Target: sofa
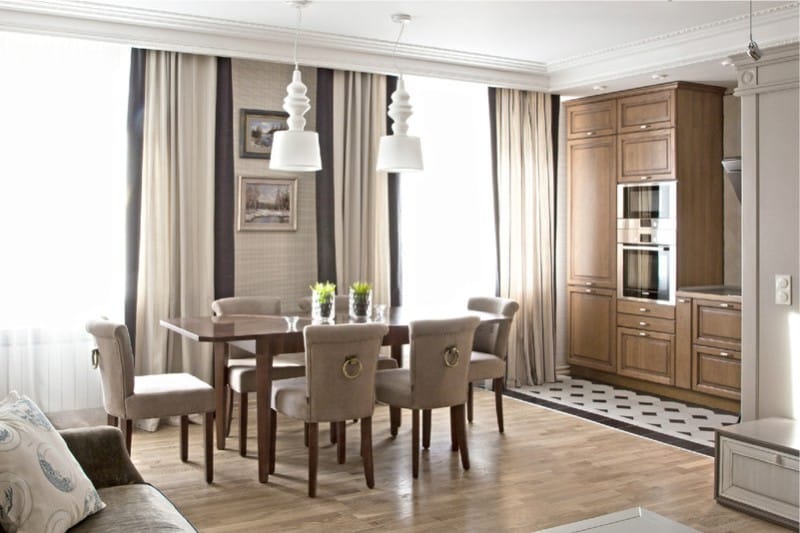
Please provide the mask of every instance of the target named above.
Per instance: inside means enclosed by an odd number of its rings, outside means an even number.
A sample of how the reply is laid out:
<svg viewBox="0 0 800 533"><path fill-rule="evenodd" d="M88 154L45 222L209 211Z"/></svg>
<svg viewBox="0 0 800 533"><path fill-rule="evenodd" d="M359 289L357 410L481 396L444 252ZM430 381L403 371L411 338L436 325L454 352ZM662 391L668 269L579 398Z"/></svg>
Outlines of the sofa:
<svg viewBox="0 0 800 533"><path fill-rule="evenodd" d="M110 425L84 428L64 429L59 431L72 453L96 488L100 497L107 505L104 509L90 516L69 530L71 532L131 532L198 531L158 489L146 483L130 459L120 430Z"/></svg>

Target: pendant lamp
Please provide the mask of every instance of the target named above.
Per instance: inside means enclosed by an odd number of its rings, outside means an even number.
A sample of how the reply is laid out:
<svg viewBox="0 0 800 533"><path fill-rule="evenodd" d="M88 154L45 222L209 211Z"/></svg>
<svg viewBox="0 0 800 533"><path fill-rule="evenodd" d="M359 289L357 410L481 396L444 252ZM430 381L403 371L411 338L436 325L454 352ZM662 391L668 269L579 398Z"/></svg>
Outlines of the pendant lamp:
<svg viewBox="0 0 800 533"><path fill-rule="evenodd" d="M310 108L310 99L306 96L307 87L303 84L297 61L297 45L299 30L301 22L301 9L308 4L311 0L286 0L297 9L297 21L294 42L294 69L291 83L287 87L287 94L283 102L283 108L289 115L287 120L288 130L279 131L274 133L270 165L270 169L276 170L313 172L322 169L319 142L317 132L303 130L306 124L305 114Z"/></svg>
<svg viewBox="0 0 800 533"><path fill-rule="evenodd" d="M402 72L395 66L399 73L396 90L391 94L391 103L388 109L388 116L393 120L392 129L392 135L382 136L380 140L377 164L377 171L397 172L422 171L423 167L420 138L407 135L408 127L407 120L412 114L412 107L409 102L409 95L405 88ZM411 19L410 15L404 14L395 14L391 16L392 21L401 25L393 53L393 59L396 59L397 47L399 43L405 26Z"/></svg>
<svg viewBox="0 0 800 533"><path fill-rule="evenodd" d="M752 58L754 61L758 61L762 56L761 51L757 43L753 40L752 31L752 0L750 0L749 7L749 18L750 40L748 45L747 52L748 56Z"/></svg>

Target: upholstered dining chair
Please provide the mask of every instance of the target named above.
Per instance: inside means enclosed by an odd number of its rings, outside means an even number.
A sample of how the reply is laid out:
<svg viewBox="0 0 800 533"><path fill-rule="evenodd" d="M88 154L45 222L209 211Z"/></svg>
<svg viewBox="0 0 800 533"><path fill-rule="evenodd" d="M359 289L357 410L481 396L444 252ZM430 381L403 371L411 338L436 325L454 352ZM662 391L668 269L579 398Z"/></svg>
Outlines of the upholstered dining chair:
<svg viewBox="0 0 800 533"><path fill-rule="evenodd" d="M180 457L183 462L188 461L188 414L204 414L203 424L204 442L205 476L208 483L213 482L213 419L215 412L215 401L214 390L210 385L190 374L184 373L174 373L140 376L134 376L134 358L127 326L104 319L97 319L86 322L86 329L94 338L98 348L93 353L100 371L103 403L111 425L118 425L124 434L127 450L130 455L132 440L132 420L180 416Z"/></svg>
<svg viewBox="0 0 800 533"><path fill-rule="evenodd" d="M450 406L451 440L452 448L460 450L462 466L466 470L470 468L466 436L466 426L464 418L464 408L467 398L469 359L475 331L480 321L479 317L469 316L454 319L413 321L409 324L410 354L410 367L378 371L376 378L376 394L378 401L388 404L392 409L403 408L410 409L412 413L412 471L414 479L418 477L419 469L420 427L419 414L422 409L428 418L431 409ZM391 434L397 434L393 416ZM429 443L430 437L428 433L422 437ZM426 427L431 428L429 419Z"/></svg>
<svg viewBox="0 0 800 533"><path fill-rule="evenodd" d="M469 299L467 306L469 310L501 314L509 319L500 323L491 323L481 324L476 331L470 361L467 410L467 419L471 424L473 420L473 382L481 380L492 379L495 401L498 429L500 433L504 432L502 397L505 379L509 336L513 319L520 306L515 300L496 297L474 297Z"/></svg>
<svg viewBox="0 0 800 533"><path fill-rule="evenodd" d="M248 408L248 395L257 391L256 375L255 341L239 341L226 344L226 385L228 389L226 415L226 437L230 432L233 410L233 393L239 394L239 454L245 456L247 452ZM281 315L281 298L265 296L239 296L219 299L211 303L212 311L216 316L235 315ZM305 372L303 352L276 356L273 360L272 380L277 380L303 376Z"/></svg>
<svg viewBox="0 0 800 533"><path fill-rule="evenodd" d="M388 331L388 325L375 323L369 324L315 325L306 326L303 331L305 344L306 376L278 381L273 384L272 403L272 421L270 471L274 471L276 439L277 412L304 421L308 443L309 464L308 495L315 498L318 461L318 422L342 423L350 419L361 419L361 455L363 459L366 483L369 488L374 488L374 471L372 455L372 416L375 404L375 375L377 368L377 355L383 338ZM339 463L344 463L342 438L338 450Z"/></svg>

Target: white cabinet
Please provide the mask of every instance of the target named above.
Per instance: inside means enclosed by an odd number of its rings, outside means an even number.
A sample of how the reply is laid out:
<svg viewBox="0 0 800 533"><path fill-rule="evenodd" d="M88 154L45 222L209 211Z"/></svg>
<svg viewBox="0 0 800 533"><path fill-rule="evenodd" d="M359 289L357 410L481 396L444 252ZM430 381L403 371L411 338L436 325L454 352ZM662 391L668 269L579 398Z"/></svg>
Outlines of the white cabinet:
<svg viewBox="0 0 800 533"><path fill-rule="evenodd" d="M715 482L715 498L720 503L797 529L800 497L800 463L798 459L800 442L800 421L778 418L768 418L743 423L718 429L716 433Z"/></svg>

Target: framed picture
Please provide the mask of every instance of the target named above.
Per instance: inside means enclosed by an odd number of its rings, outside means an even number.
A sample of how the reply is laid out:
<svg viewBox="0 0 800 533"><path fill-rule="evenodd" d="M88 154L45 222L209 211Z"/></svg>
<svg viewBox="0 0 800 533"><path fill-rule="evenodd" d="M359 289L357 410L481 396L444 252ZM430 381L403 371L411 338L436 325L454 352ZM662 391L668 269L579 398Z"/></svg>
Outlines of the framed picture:
<svg viewBox="0 0 800 533"><path fill-rule="evenodd" d="M240 109L240 158L256 158L269 159L271 155L274 132L288 129L287 120L288 114L281 111L269 111L249 109Z"/></svg>
<svg viewBox="0 0 800 533"><path fill-rule="evenodd" d="M297 231L297 178L259 177L251 177L239 176L239 204L238 231Z"/></svg>

